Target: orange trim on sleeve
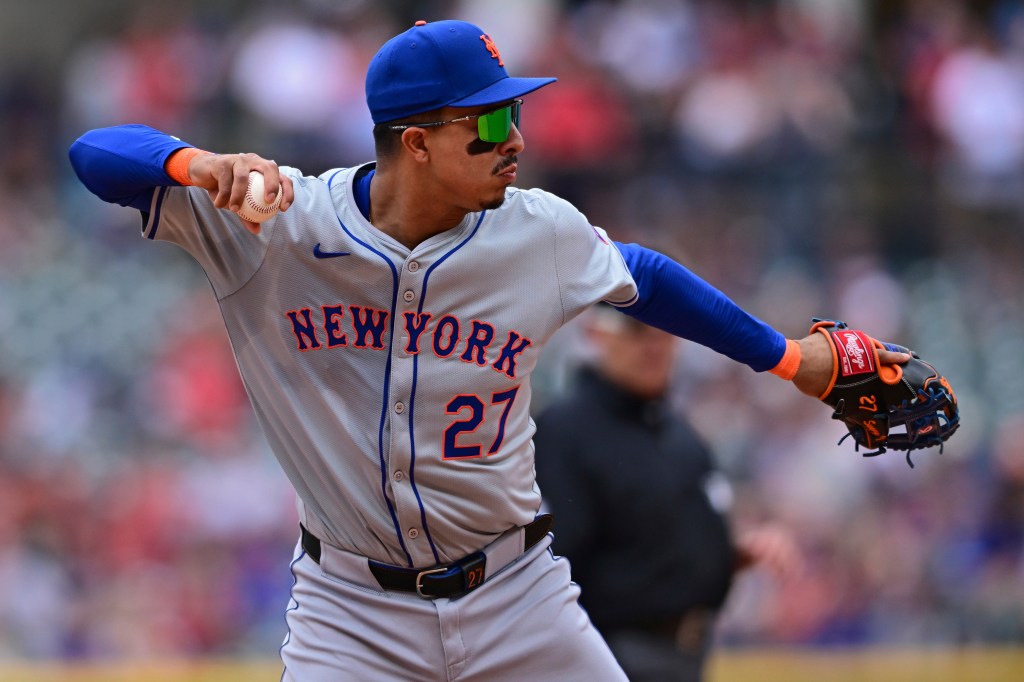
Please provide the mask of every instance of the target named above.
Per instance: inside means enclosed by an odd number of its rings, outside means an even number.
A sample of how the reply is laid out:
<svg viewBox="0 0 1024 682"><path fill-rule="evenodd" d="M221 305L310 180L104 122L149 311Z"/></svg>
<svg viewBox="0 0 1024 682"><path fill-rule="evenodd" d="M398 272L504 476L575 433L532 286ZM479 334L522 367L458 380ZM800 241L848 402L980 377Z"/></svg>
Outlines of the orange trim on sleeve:
<svg viewBox="0 0 1024 682"><path fill-rule="evenodd" d="M185 147L174 152L170 155L165 163L165 170L170 177L176 182L184 186L189 186L194 185L189 175L188 169L190 161L197 155L211 153L194 147Z"/></svg>
<svg viewBox="0 0 1024 682"><path fill-rule="evenodd" d="M770 373L788 381L794 378L799 368L802 356L801 350L797 341L787 339L784 354L776 366L770 370Z"/></svg>

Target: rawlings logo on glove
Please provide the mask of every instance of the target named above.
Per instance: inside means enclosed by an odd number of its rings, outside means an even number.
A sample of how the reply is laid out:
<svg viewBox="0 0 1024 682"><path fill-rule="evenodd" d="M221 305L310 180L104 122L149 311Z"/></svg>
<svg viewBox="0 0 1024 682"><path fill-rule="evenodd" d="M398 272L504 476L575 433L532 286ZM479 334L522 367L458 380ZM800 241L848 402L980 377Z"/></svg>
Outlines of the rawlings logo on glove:
<svg viewBox="0 0 1024 682"><path fill-rule="evenodd" d="M842 439L853 436L858 451L861 446L874 449L863 456L876 456L890 449L907 451L907 463L913 467L909 451L935 446L941 447L960 425L956 397L949 383L934 367L906 348L877 341L862 331L849 329L844 322L815 319L810 331L823 333L829 341L833 356L833 377L819 399L834 408L833 418L844 422L850 432ZM913 359L900 365L884 365L879 362L878 349L910 353ZM903 432L894 432L895 428L903 426Z"/></svg>

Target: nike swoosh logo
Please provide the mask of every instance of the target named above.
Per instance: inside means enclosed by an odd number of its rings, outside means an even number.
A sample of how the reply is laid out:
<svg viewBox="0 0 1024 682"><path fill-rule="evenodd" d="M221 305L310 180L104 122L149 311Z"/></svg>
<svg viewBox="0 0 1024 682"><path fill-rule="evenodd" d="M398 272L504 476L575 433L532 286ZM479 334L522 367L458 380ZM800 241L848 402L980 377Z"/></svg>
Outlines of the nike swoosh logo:
<svg viewBox="0 0 1024 682"><path fill-rule="evenodd" d="M323 259L350 255L350 252L334 252L321 250L321 246L318 242L313 249L313 253L316 258Z"/></svg>

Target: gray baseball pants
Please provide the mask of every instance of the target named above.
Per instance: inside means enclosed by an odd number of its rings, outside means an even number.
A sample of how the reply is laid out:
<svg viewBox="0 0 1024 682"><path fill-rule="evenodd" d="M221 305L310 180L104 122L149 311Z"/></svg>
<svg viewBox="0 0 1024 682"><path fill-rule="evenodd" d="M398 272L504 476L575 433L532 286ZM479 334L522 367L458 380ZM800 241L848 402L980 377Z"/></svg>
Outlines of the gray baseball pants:
<svg viewBox="0 0 1024 682"><path fill-rule="evenodd" d="M571 582L569 562L549 552L550 535L475 590L456 598L426 599L411 593L383 591L369 570L366 559L334 549L322 568L298 547L292 566L295 580L286 619L289 631L280 652L285 667L282 682L392 681L455 682L546 681L621 682L627 679L608 647L578 603L579 587Z"/></svg>

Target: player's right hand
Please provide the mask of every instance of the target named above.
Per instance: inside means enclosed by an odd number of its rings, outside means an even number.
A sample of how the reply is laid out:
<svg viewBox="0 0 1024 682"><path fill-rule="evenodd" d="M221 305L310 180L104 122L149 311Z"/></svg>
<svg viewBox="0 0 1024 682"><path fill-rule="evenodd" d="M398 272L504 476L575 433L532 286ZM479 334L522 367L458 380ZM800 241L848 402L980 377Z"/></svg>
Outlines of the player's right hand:
<svg viewBox="0 0 1024 682"><path fill-rule="evenodd" d="M207 190L216 208L224 208L236 212L240 208L248 185L249 173L255 169L264 175L265 199L270 204L278 192L283 193L279 211L286 211L294 200L294 189L291 179L281 174L277 163L253 153L240 154L199 154L190 161L188 170L190 178L194 184ZM259 233L260 225L243 219L243 223L252 233Z"/></svg>

